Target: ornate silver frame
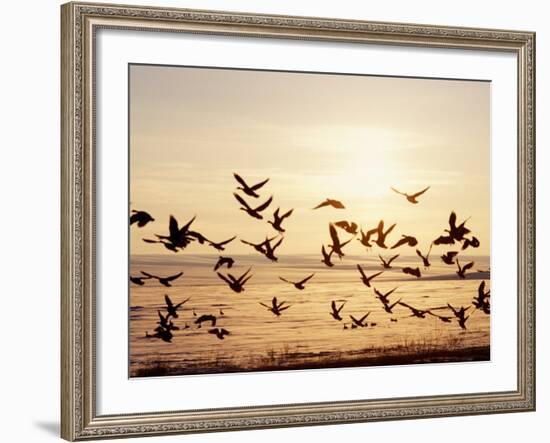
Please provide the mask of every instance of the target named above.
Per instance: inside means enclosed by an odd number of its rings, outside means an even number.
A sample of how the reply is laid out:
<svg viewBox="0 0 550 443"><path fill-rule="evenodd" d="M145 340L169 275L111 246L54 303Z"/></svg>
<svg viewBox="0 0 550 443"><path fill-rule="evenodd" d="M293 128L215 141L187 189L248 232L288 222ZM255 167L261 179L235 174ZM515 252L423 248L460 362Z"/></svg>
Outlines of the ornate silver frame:
<svg viewBox="0 0 550 443"><path fill-rule="evenodd" d="M105 438L327 424L524 411L535 410L535 34L531 32L465 28L282 16L100 4L68 3L61 7L62 29L61 48L62 102L62 225L61 436L69 441ZM119 29L198 33L347 42L356 42L451 48L467 48L514 52L518 60L518 348L518 382L516 391L456 395L255 407L99 416L95 412L94 267L94 103L94 36L97 29L106 27Z"/></svg>

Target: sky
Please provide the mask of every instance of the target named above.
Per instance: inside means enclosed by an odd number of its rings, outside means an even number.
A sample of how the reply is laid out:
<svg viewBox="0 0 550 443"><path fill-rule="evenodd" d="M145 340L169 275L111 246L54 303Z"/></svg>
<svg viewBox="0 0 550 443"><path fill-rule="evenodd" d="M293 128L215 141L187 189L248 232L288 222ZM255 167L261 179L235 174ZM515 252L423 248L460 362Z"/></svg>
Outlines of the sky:
<svg viewBox="0 0 550 443"><path fill-rule="evenodd" d="M321 245L330 243L328 223L341 220L355 221L365 229L374 228L381 219L397 225L387 242L391 244L404 234L416 236L423 251L448 227L448 216L453 209L461 220L470 217L467 225L482 244L469 254L490 254L490 86L489 82L308 73L279 72L131 65L130 70L130 208L148 211L156 220L145 227L130 229L131 254L170 254L162 245L145 243L141 239L167 233L169 214L174 215L181 224L197 215L193 228L216 242L233 236L257 243L276 233L266 221L278 206L283 211L293 208L295 212L282 224L287 229L279 254L319 254ZM244 197L255 207L273 195L273 203L263 212L265 220L255 220L242 211L232 194L237 185L232 172L237 172L251 185L269 177L269 181L259 192L261 198ZM415 206L391 190L392 186L404 192L413 193L430 186ZM311 209L326 198L339 199L346 207L345 211L329 208ZM247 246L235 240L227 249L232 254L255 252ZM188 248L194 253L219 254L211 248L194 244ZM359 242L352 241L345 251L357 254L365 252ZM351 237L340 230L342 241Z"/></svg>

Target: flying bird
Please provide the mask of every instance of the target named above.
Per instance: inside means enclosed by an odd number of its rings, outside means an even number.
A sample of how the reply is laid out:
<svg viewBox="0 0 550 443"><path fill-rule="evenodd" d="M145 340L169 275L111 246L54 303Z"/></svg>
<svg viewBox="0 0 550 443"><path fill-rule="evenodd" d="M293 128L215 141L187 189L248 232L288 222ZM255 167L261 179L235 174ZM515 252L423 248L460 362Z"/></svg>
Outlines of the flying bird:
<svg viewBox="0 0 550 443"><path fill-rule="evenodd" d="M443 322L446 323L451 323L452 317L444 316L436 314L430 311L427 312L427 313L437 318Z"/></svg>
<svg viewBox="0 0 550 443"><path fill-rule="evenodd" d="M429 260L429 256L431 252L433 245L432 243L425 257L419 249L416 249L416 254L422 259L424 267L427 268L431 266L431 264Z"/></svg>
<svg viewBox="0 0 550 443"><path fill-rule="evenodd" d="M384 272L383 271L373 274L369 277L367 277L367 276L359 264L356 265L356 266L361 275L361 280L367 287L371 287L371 286L370 282L376 277L382 274Z"/></svg>
<svg viewBox="0 0 550 443"><path fill-rule="evenodd" d="M216 335L217 338L221 340L223 340L226 335L230 335L230 332L227 330L223 328L213 328L208 330L208 333Z"/></svg>
<svg viewBox="0 0 550 443"><path fill-rule="evenodd" d="M469 220L469 218L463 221L460 225L456 226L456 222L457 218L456 213L452 211L449 218L449 225L450 229L445 230L453 240L459 241L459 242L463 240L466 234L470 233L469 229L465 227L465 223Z"/></svg>
<svg viewBox="0 0 550 443"><path fill-rule="evenodd" d="M248 204L242 197L235 193L233 194L236 199L241 205L239 209L244 211L252 217L258 219L264 219L260 212L266 209L271 203L273 199L272 196L266 201L255 208L251 208Z"/></svg>
<svg viewBox="0 0 550 443"><path fill-rule="evenodd" d="M433 244L437 246L438 245L451 245L455 243L454 239L450 236L447 236L441 235L433 241Z"/></svg>
<svg viewBox="0 0 550 443"><path fill-rule="evenodd" d="M293 285L296 289L300 290L304 290L305 288L304 284L312 278L315 274L316 273L313 273L308 276L302 280L297 282L290 281L282 277L278 278L284 282L285 282Z"/></svg>
<svg viewBox="0 0 550 443"><path fill-rule="evenodd" d="M275 250L280 246L283 240L283 236L273 245L271 244L272 238L271 240L266 237L266 239L263 244L265 249L265 251L264 255L270 260L275 262L278 261L278 256L277 258L274 254Z"/></svg>
<svg viewBox="0 0 550 443"><path fill-rule="evenodd" d="M372 235L378 232L378 228L374 228L365 232L362 229L360 230L361 238L357 240L364 246L368 249L372 247L372 245L370 241Z"/></svg>
<svg viewBox="0 0 550 443"><path fill-rule="evenodd" d="M470 262L461 267L461 266L458 259L457 258L456 262L458 269L456 272L459 277L463 279L467 278L466 277L465 272L469 269L470 269L474 266L474 262Z"/></svg>
<svg viewBox="0 0 550 443"><path fill-rule="evenodd" d="M385 244L385 240L388 234L394 229L396 225L395 223L389 227L385 232L384 229L384 222L385 221L381 220L376 228L377 238L375 242L380 248L387 249L387 247Z"/></svg>
<svg viewBox="0 0 550 443"><path fill-rule="evenodd" d="M447 305L449 309L451 309L453 313L458 320L459 325L462 329L466 329L465 323L471 315L465 316L466 312L469 310L470 306L466 307L467 308L462 307L458 309L454 308L451 304L448 303Z"/></svg>
<svg viewBox="0 0 550 443"><path fill-rule="evenodd" d="M477 248L480 246L480 242L474 235L471 239L465 238L463 243L462 250L464 250L471 246L471 247L476 248Z"/></svg>
<svg viewBox="0 0 550 443"><path fill-rule="evenodd" d="M203 322L210 322L212 327L216 326L216 323L217 319L214 315L208 314L204 314L200 316L193 322L198 325L198 328L201 328Z"/></svg>
<svg viewBox="0 0 550 443"><path fill-rule="evenodd" d="M331 310L330 314L335 320L340 321L342 320L342 316L341 318L340 313L346 303L347 302L343 302L339 307L336 306L336 302L333 300L331 303Z"/></svg>
<svg viewBox="0 0 550 443"><path fill-rule="evenodd" d="M481 310L488 315L490 312L490 304L489 300L490 294L490 290L485 292L485 281L482 281L478 288L478 295L474 298L472 303L475 308Z"/></svg>
<svg viewBox="0 0 550 443"><path fill-rule="evenodd" d="M234 236L229 239L225 240L221 242L217 242L217 243L210 240L206 240L210 245L211 246L217 250L222 251L225 249L225 245L226 245L231 242L237 238L237 236Z"/></svg>
<svg viewBox="0 0 550 443"><path fill-rule="evenodd" d="M444 263L449 265L453 265L455 263L454 259L458 254L458 252L454 251L450 251L445 254L442 255L441 258Z"/></svg>
<svg viewBox="0 0 550 443"><path fill-rule="evenodd" d="M367 327L367 324L363 322L367 319L371 312L369 310L364 316L359 319L356 318L352 315L349 316L353 323L352 324L352 328L355 324L355 327Z"/></svg>
<svg viewBox="0 0 550 443"><path fill-rule="evenodd" d="M246 194L257 199L259 196L255 191L259 190L262 187L269 181L269 178L252 186L249 186L237 173L233 173L234 177L241 186L240 186L235 189L241 190Z"/></svg>
<svg viewBox="0 0 550 443"><path fill-rule="evenodd" d="M193 218L180 228L176 219L174 216L170 215L169 224L169 235L163 235L155 234L158 240L144 239L142 240L148 243L161 243L168 249L178 253L178 249L184 249L190 242L195 241L193 237L189 235L189 229L196 217Z"/></svg>
<svg viewBox="0 0 550 443"><path fill-rule="evenodd" d="M214 267L214 271L216 271L220 268L226 264L227 268L231 268L234 264L234 259L230 257L226 257L220 256Z"/></svg>
<svg viewBox="0 0 550 443"><path fill-rule="evenodd" d="M332 244L328 246L330 246L332 250L332 252L336 253L340 259L345 255L342 250L343 247L348 244L351 240L351 239L346 241L346 242L341 243L337 233L336 229L333 224L329 223L329 230L332 241Z"/></svg>
<svg viewBox="0 0 550 443"><path fill-rule="evenodd" d="M171 282L177 279L183 275L183 272L180 272L177 274L165 277L162 277L151 274L144 271L141 271L142 274L148 278L153 279L155 279L159 281L159 283L167 287L171 287L172 286Z"/></svg>
<svg viewBox="0 0 550 443"><path fill-rule="evenodd" d="M279 215L280 208L277 208L275 212L273 214L273 221L268 221L268 223L272 225L273 228L279 232L283 233L286 231L285 230L281 225L284 219L288 217L293 213L293 209L290 210L283 214Z"/></svg>
<svg viewBox="0 0 550 443"><path fill-rule="evenodd" d="M252 275L248 275L251 270L250 267L247 271L238 278L229 273L225 276L219 272L216 272L220 279L221 279L227 283L230 289L237 293L244 291L244 286L247 281L252 277Z"/></svg>
<svg viewBox="0 0 550 443"><path fill-rule="evenodd" d="M375 292L377 298L384 304L388 304L389 303L389 299L388 297L398 288L396 287L391 290L385 293L380 292L378 289L374 288L374 292Z"/></svg>
<svg viewBox="0 0 550 443"><path fill-rule="evenodd" d="M140 286L144 285L144 280L147 280L151 278L152 277L138 276L130 276L129 278L131 282L137 285L141 285Z"/></svg>
<svg viewBox="0 0 550 443"><path fill-rule="evenodd" d="M279 302L281 303L278 302L276 297L273 297L272 301L271 306L268 305L261 302L259 304L267 308L268 311L272 312L275 316L280 316L282 312L292 306L290 305L286 305L285 307L285 301Z"/></svg>
<svg viewBox="0 0 550 443"><path fill-rule="evenodd" d="M165 298L166 308L169 316L171 316L175 318L178 318L177 310L184 304L190 300L190 297L179 303L175 305L173 303L167 294L164 298Z"/></svg>
<svg viewBox="0 0 550 443"><path fill-rule="evenodd" d="M402 267L402 272L406 274L412 275L418 278L422 277L421 276L421 273L419 268L418 267L414 268L408 267L404 267L403 269Z"/></svg>
<svg viewBox="0 0 550 443"><path fill-rule="evenodd" d="M339 221L334 223L334 225L344 230L345 231L350 234L357 235L358 231L357 232L358 225L354 222L343 221Z"/></svg>
<svg viewBox="0 0 550 443"><path fill-rule="evenodd" d="M321 261L323 263L328 267L333 267L334 265L330 260L332 255L334 251L332 250L331 249L330 253L327 253L324 245L322 245L321 254L322 252L323 258Z"/></svg>
<svg viewBox="0 0 550 443"><path fill-rule="evenodd" d="M379 257L382 263L381 263L384 269L390 269L392 268L391 263L400 256L397 254L386 261L380 254Z"/></svg>
<svg viewBox="0 0 550 443"><path fill-rule="evenodd" d="M390 249L395 249L401 246L406 244L411 247L415 247L418 243L417 239L414 237L406 235L402 235L402 238L393 245Z"/></svg>
<svg viewBox="0 0 550 443"><path fill-rule="evenodd" d="M424 189L416 193L412 194L408 194L400 191L392 187L391 188L393 191L401 195L405 196L407 200L411 203L415 204L419 203L416 199L421 195L425 193L429 188L430 190L430 186L429 186Z"/></svg>
<svg viewBox="0 0 550 443"><path fill-rule="evenodd" d="M403 302L398 303L407 308L411 311L411 317L423 318L431 311L429 310L424 310L415 308L408 304Z"/></svg>
<svg viewBox="0 0 550 443"><path fill-rule="evenodd" d="M130 217L130 225L137 223L138 228L139 227L144 227L146 224L155 220L150 214L144 211L132 210L132 214Z"/></svg>
<svg viewBox="0 0 550 443"><path fill-rule="evenodd" d="M316 209L328 206L330 206L337 209L345 209L345 207L342 202L341 202L337 200L327 198L327 199L319 204L315 207L312 209Z"/></svg>

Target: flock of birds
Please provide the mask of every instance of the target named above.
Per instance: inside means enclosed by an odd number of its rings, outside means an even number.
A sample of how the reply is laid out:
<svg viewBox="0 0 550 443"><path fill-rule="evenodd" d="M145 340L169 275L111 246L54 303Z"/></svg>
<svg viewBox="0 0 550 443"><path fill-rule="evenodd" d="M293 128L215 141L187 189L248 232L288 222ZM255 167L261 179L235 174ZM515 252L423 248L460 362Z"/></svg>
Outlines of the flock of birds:
<svg viewBox="0 0 550 443"><path fill-rule="evenodd" d="M433 240L425 254L417 248L418 240L412 235L403 235L391 244L388 238L396 226L396 222L386 227L383 219L374 228L362 230L356 222L343 220L329 223L330 243L321 245L321 263L330 268L334 267L333 255L341 259L345 256L343 248L356 238L368 251L376 245L380 249L393 250L404 247L414 248L425 270L431 266L430 254L434 245L460 245L461 251L481 246L479 241L466 226L467 219L458 224L456 212L452 211L448 220L448 226L443 233ZM374 292L374 296L380 301L385 312L392 316L397 305L408 309L411 317L422 319L429 315L437 318L446 324L455 320L462 329L466 329L466 322L471 317L470 309L490 315L490 291L485 291L485 281L481 281L471 305L455 307L450 304L423 309L411 306L400 298L392 302L389 298L398 288L383 293L374 286L373 281L387 270L394 268L394 263L401 255L396 253L387 259L378 254L382 270L368 275L360 264L355 265L362 283ZM169 217L168 234L155 234L155 239L144 238L143 242L160 244L168 250L176 253L183 250L193 242L209 246L220 252L230 243L237 239L237 235L219 242L211 240L192 228L195 216L181 227L174 216ZM239 174L233 173L238 186L233 194L241 210L254 219L264 220L263 212L272 204L273 195L259 205L250 202L261 197L258 192L270 179L264 180L251 186ZM272 262L277 262L276 250L283 243L285 230L282 223L293 214L293 208L284 212L278 207L267 222L278 233L260 242L254 242L243 239L239 240ZM174 304L169 296L165 295L165 312L158 311L158 320L153 334L145 333L146 337L171 342L173 331L181 329L172 320L178 318L178 311L190 298ZM236 261L232 257L220 255L213 267L215 274L235 293L243 293L246 284L253 276L251 267L238 276L228 271L233 267ZM349 314L350 322L346 323L342 314L346 301L337 306L337 300L332 300L329 314L335 320L343 323L343 329L375 327L376 323L367 321L370 311L360 317ZM231 332L218 325L224 314L220 308L218 317L210 313L198 315L193 308L194 323L198 329L205 323L210 325L208 332L222 341ZM454 250L441 254L441 261L448 266L456 266L456 273L461 279L465 279L469 270L473 268L474 262L460 263L458 257L459 251ZM143 286L147 280L155 280L165 287L172 287L171 283L182 276L184 272L164 277L141 271L141 275L129 277L132 284ZM279 301L275 295L269 303L259 303L277 317L292 306L285 301ZM142 227L155 220L147 211L131 210L130 224ZM322 208L345 209L345 205L339 200L328 198L311 209L316 210ZM312 273L299 281L292 281L280 276L282 282L292 285L298 291L304 290L306 285L316 274ZM419 204L418 198L430 189L429 187L412 194L402 192L392 187L394 192L405 197L410 204ZM402 266L401 272L420 279L422 275L420 267ZM351 236L342 242L338 229ZM477 270L481 273L489 273L490 270ZM390 321L397 322L397 318L391 316ZM186 322L182 329L191 328ZM450 313L445 316L442 310ZM220 272L225 267L227 272Z"/></svg>

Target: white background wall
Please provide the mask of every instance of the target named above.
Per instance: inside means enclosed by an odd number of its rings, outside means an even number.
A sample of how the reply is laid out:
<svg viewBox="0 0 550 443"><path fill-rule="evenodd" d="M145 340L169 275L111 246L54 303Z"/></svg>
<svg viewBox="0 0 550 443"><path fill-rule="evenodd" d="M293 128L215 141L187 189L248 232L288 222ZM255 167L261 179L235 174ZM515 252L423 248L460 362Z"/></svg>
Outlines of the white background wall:
<svg viewBox="0 0 550 443"><path fill-rule="evenodd" d="M2 22L0 29L0 197L2 203L0 211L0 279L1 353L0 374L1 440L9 442L33 442L56 441L59 429L59 85L59 2L55 0L28 0L2 4ZM549 310L548 283L544 281L546 260L544 247L550 247L549 234L544 228L550 221L547 191L550 187L549 128L543 124L550 120L550 32L545 2L532 0L516 1L480 1L464 0L460 2L389 0L383 2L266 0L255 2L242 0L146 1L133 0L134 4L153 4L167 6L345 18L528 30L537 32L537 170L538 261L538 323L537 332L538 412L531 413L316 427L155 438L141 441L240 442L361 440L368 441L452 442L492 440L502 442L522 440L546 441L550 408L550 359L547 351L550 326L543 315Z"/></svg>

